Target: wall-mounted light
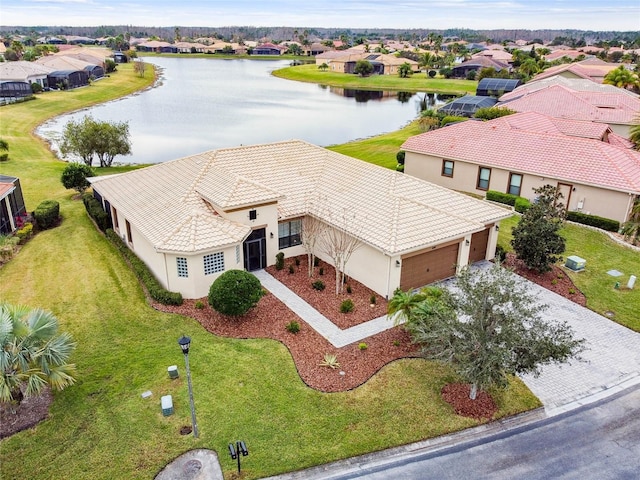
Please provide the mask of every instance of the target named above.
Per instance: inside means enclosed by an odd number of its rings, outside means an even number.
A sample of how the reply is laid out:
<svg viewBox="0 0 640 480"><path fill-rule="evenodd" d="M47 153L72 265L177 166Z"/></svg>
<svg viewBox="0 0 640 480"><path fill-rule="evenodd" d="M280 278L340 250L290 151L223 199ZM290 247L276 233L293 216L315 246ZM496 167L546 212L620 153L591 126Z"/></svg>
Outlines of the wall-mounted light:
<svg viewBox="0 0 640 480"><path fill-rule="evenodd" d="M273 232L270 232L270 238L273 239L274 237L274 236Z"/></svg>
<svg viewBox="0 0 640 480"><path fill-rule="evenodd" d="M498 231L499 231L500 228L499 225L495 225L495 230Z"/></svg>
<svg viewBox="0 0 640 480"><path fill-rule="evenodd" d="M465 239L465 245L468 246L470 245L470 241L467 239Z"/></svg>
<svg viewBox="0 0 640 480"><path fill-rule="evenodd" d="M395 265L396 263L396 267L400 267L401 265L400 260L396 260Z"/></svg>
<svg viewBox="0 0 640 480"><path fill-rule="evenodd" d="M576 187L573 187L572 190L574 193L576 191Z"/></svg>

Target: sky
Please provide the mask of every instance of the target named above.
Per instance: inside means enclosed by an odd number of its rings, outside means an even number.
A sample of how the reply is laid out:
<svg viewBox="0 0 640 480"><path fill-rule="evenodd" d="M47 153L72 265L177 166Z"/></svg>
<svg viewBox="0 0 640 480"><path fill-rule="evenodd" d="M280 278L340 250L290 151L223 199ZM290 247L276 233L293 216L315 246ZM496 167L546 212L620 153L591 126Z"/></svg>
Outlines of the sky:
<svg viewBox="0 0 640 480"><path fill-rule="evenodd" d="M559 29L640 31L640 0L325 0L319 1L291 0L152 0L0 0L0 26L98 26L102 25L163 26L195 26L212 27L235 26L280 26L295 27L431 29L463 28L474 29Z"/></svg>

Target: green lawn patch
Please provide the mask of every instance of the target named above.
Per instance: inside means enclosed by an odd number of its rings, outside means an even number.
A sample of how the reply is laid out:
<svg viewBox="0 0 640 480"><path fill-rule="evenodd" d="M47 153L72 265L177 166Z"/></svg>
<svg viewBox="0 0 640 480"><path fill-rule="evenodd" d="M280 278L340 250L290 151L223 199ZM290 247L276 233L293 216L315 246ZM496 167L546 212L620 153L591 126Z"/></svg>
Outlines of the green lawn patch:
<svg viewBox="0 0 640 480"><path fill-rule="evenodd" d="M640 278L640 253L636 250L620 245L609 238L604 232L573 224L566 224L560 232L566 240L566 249L564 257L575 255L584 258L587 262L585 270L581 272L575 272L565 269L568 275L587 298L587 305L590 309L602 314L635 331L640 332L640 288L637 283L634 290L624 289L631 273ZM501 222L499 237L499 244L508 251L513 251L510 242L512 237L511 230L517 223L520 217L514 216ZM615 269L624 273L622 277L611 277L606 272ZM622 288L616 290L615 285L618 280Z"/></svg>
<svg viewBox="0 0 640 480"><path fill-rule="evenodd" d="M10 160L2 165L3 173L20 177L29 211L45 198L59 200L62 222L58 227L39 233L23 247L15 258L0 269L0 300L51 310L60 320L60 330L70 332L79 345L72 359L78 368L77 384L55 395L49 418L35 428L17 434L0 442L0 478L116 479L152 478L169 462L186 451L199 447L217 450L227 476L232 474L236 463L227 456L227 443L243 439L252 453L243 463L244 478L250 479L285 472L403 444L478 425L476 421L454 415L439 393L443 385L456 379L449 368L419 359L395 361L364 385L350 392L324 394L308 388L300 379L287 348L272 340L241 340L212 336L193 320L156 311L148 305L138 281L114 246L94 227L74 191L63 189L59 179L64 166L31 131L48 117L118 97L149 85L152 79L135 77L130 65L118 65L119 72L84 89L39 95L36 101L0 107L0 136L10 142ZM179 435L179 427L191 424L183 357L176 340L185 333L193 338L190 359L200 438ZM495 392L500 418L539 406L538 400L515 378L506 392ZM160 407L160 396L173 394L175 415L163 418ZM180 380L169 380L167 366L178 365ZM135 167L101 169L99 173L113 173ZM148 389L154 393L148 400L139 395Z"/></svg>
<svg viewBox="0 0 640 480"><path fill-rule="evenodd" d="M475 94L478 82L467 80L436 78L430 78L424 73L417 73L407 78L401 78L397 75L374 75L367 77L360 77L359 75L338 73L319 70L316 64L307 64L276 70L271 74L278 77L292 80L315 83L332 86L357 89L382 90L391 90L411 92L430 92L457 95Z"/></svg>

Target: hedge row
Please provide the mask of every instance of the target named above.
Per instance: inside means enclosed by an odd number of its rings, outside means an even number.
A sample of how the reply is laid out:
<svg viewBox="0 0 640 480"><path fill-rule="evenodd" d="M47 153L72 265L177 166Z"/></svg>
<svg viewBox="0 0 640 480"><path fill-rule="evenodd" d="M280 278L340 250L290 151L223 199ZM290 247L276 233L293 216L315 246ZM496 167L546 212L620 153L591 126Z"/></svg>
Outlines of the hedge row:
<svg viewBox="0 0 640 480"><path fill-rule="evenodd" d="M84 205L88 213L93 219L100 230L104 232L113 227L109 215L104 210L101 204L91 193L87 192L82 197Z"/></svg>
<svg viewBox="0 0 640 480"><path fill-rule="evenodd" d="M492 201L513 206L515 205L516 200L518 196L511 194L490 190L486 192L486 199Z"/></svg>
<svg viewBox="0 0 640 480"><path fill-rule="evenodd" d="M38 226L42 230L52 228L58 221L60 214L60 207L59 202L52 200L45 200L37 206L33 214L35 220Z"/></svg>
<svg viewBox="0 0 640 480"><path fill-rule="evenodd" d="M519 213L523 213L530 208L531 204L529 200L523 197L517 197L515 201L515 203L514 207L515 211Z"/></svg>
<svg viewBox="0 0 640 480"><path fill-rule="evenodd" d="M567 220L582 224L593 226L608 231L617 232L620 228L620 224L618 221L593 215L584 214L580 212L571 211L567 213Z"/></svg>
<svg viewBox="0 0 640 480"><path fill-rule="evenodd" d="M131 250L127 246L117 234L110 228L106 230L106 236L118 249L121 253L129 262L138 278L144 285L152 298L161 303L167 305L181 305L183 301L182 295L177 292L171 292L163 288L144 262Z"/></svg>

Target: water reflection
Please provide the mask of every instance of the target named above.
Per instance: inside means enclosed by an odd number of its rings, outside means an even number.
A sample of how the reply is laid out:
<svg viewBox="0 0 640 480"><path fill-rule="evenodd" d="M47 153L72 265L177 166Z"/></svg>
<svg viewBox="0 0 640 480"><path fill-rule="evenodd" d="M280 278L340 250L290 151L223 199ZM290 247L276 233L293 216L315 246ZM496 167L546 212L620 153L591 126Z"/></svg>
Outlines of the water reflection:
<svg viewBox="0 0 640 480"><path fill-rule="evenodd" d="M157 163L219 148L296 139L300 139L322 146L342 143L400 129L419 114L422 97L427 98L429 105L443 103L440 95L424 93L378 92L331 88L318 88L315 84L283 80L270 75L271 70L288 66L288 61L268 61L165 58L148 59L162 68L161 86L130 97L53 119L38 130L39 134L51 141L54 149L65 124L71 119L78 120L88 114L101 121L129 122L133 155L126 157L116 157L115 163Z"/></svg>

